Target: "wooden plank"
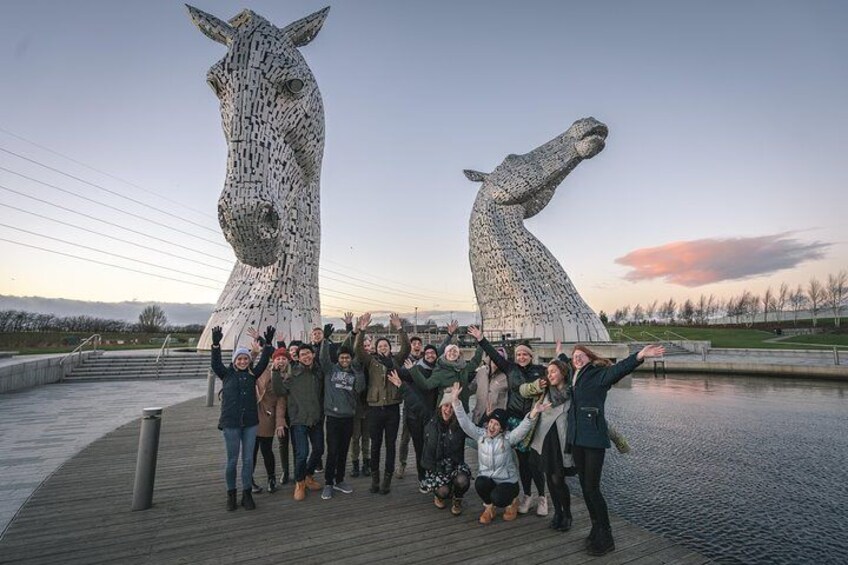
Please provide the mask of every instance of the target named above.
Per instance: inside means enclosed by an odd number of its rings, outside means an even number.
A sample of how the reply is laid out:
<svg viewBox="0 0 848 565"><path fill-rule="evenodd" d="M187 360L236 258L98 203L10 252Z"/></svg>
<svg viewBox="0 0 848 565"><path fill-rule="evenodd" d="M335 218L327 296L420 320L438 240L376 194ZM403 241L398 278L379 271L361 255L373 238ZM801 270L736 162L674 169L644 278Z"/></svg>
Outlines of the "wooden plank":
<svg viewBox="0 0 848 565"><path fill-rule="evenodd" d="M138 433L138 421L114 430L71 459L40 487L10 525L0 544L0 563L140 563L257 562L324 563L336 561L347 563L421 563L434 560L447 563L521 562L525 564L560 561L566 556L569 562L640 563L647 559L687 559L698 564L707 560L631 524L614 517L617 551L596 561L586 554L582 543L589 530L587 513L579 496L572 501L575 526L568 534L548 530L548 519L528 514L511 523L498 519L488 527L476 523L483 506L472 489L466 496L464 512L458 518L433 506L432 497L418 493L414 472L393 482L391 495L368 494L369 478L349 479L356 491L350 495L336 494L330 502L321 500L318 492L310 493L303 503L292 500L292 484L273 494L255 495L257 511L226 512L223 479L223 441L216 427L218 409L206 408L201 398L165 410L153 508L143 512L130 512ZM476 451L467 451L473 469ZM257 469L258 476L265 477L261 462Z"/></svg>

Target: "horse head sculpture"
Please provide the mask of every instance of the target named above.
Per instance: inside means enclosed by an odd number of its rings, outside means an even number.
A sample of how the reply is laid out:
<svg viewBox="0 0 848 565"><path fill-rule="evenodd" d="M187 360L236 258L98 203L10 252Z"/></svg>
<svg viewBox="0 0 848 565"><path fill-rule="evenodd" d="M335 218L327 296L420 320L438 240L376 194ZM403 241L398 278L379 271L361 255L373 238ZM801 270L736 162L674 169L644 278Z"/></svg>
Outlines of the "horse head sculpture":
<svg viewBox="0 0 848 565"><path fill-rule="evenodd" d="M220 100L222 124L228 146L227 173L218 204L219 223L238 260L201 339L200 348L209 346L209 329L217 324L238 341L247 327L274 324L290 337L305 333L320 320L317 273L320 249L320 175L324 144L324 116L322 99L314 77L299 49L312 41L321 29L330 8L326 8L280 29L250 10L244 10L227 22L188 5L191 20L208 37L228 47L225 56L208 70L207 82Z"/></svg>
<svg viewBox="0 0 848 565"><path fill-rule="evenodd" d="M591 117L576 121L567 131L541 146L523 155L508 155L501 164L488 174L470 170L463 171L469 180L482 183L474 204L469 224L469 254L475 290L484 328L489 331L517 336L568 341L609 341L609 335L598 317L579 295L568 276L550 251L525 228L523 220L532 217L545 208L566 176L581 162L596 155L604 148L608 130L604 124Z"/></svg>

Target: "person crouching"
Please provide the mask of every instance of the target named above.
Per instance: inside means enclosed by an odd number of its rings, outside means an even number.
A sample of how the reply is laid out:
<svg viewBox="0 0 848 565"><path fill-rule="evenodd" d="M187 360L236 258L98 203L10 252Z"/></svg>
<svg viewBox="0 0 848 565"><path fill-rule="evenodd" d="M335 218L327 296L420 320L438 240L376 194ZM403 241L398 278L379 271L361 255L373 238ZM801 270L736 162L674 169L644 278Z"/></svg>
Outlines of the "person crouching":
<svg viewBox="0 0 848 565"><path fill-rule="evenodd" d="M477 441L479 470L475 485L475 489L485 505L484 510L479 519L480 524L489 524L496 516L497 508L505 508L503 518L508 521L514 520L518 513L519 475L514 448L528 433L539 414L551 407L549 403L535 403L529 412L513 430L507 431L507 411L498 408L488 415L485 427L479 427L473 424L459 399L461 388L459 383L454 383L452 390L454 411L461 427L468 436Z"/></svg>

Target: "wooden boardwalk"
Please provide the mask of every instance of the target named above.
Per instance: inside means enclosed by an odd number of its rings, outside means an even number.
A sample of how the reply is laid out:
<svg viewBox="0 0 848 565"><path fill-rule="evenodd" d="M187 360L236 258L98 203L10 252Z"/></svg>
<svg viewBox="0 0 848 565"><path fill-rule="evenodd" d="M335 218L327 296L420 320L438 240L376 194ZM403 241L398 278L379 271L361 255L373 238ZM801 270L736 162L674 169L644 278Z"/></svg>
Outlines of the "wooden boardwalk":
<svg viewBox="0 0 848 565"><path fill-rule="evenodd" d="M141 512L130 512L138 435L138 421L125 425L90 445L51 476L22 508L0 541L0 563L241 563L419 563L540 563L565 561L569 563L696 564L709 562L701 555L613 516L616 551L598 559L587 556L582 545L590 525L582 499L574 497L574 528L566 534L547 530L547 519L528 514L509 524L499 519L487 527L476 523L482 504L472 489L466 497L465 511L459 518L433 506L431 497L419 494L414 476L394 481L390 495L369 495L370 478L349 479L356 491L350 495L337 494L331 501L320 500L320 493L310 493L306 501L294 503L290 484L276 493L255 495L258 508L254 512L225 510L225 490L222 474L224 446L216 426L219 408L206 408L202 398L164 409L153 509ZM265 478L261 462L256 473Z"/></svg>

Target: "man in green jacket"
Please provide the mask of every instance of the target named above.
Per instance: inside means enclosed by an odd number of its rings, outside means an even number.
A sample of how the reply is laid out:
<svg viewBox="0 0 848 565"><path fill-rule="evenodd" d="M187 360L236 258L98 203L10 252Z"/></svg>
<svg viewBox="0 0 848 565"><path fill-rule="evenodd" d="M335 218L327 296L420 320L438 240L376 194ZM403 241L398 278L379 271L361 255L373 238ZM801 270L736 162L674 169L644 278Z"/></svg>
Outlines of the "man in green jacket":
<svg viewBox="0 0 848 565"><path fill-rule="evenodd" d="M287 411L295 454L295 481L294 499L298 501L305 499L306 490L321 490L321 486L313 477L317 464L324 452L324 434L322 425L323 371L315 362L315 355L310 345L302 345L298 351L298 365L290 365L287 372L282 373L278 370L273 370L272 379L275 393L287 397Z"/></svg>

